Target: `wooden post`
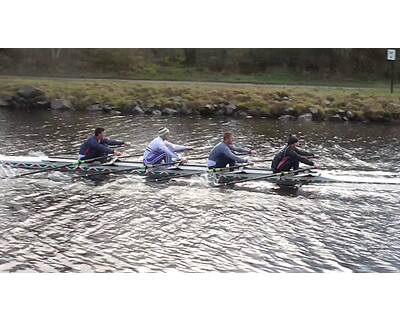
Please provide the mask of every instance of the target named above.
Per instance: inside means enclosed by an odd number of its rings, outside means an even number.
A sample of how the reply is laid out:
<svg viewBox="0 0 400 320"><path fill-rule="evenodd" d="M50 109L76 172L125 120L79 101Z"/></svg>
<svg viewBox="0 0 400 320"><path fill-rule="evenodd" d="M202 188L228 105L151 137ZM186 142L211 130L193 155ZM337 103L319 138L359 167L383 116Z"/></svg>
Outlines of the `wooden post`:
<svg viewBox="0 0 400 320"><path fill-rule="evenodd" d="M392 60L391 63L391 93L393 93L394 81L394 60Z"/></svg>
<svg viewBox="0 0 400 320"><path fill-rule="evenodd" d="M394 69L396 57L396 50L394 49L388 49L387 52L387 60L390 61L391 65L391 77L390 92L393 93L394 89Z"/></svg>

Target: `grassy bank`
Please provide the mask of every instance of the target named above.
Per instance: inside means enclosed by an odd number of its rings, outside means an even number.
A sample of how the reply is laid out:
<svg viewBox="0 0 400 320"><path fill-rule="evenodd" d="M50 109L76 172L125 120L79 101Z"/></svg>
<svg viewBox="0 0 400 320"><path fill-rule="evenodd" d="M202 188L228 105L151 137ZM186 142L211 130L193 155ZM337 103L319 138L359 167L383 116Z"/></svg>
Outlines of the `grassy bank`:
<svg viewBox="0 0 400 320"><path fill-rule="evenodd" d="M351 111L361 117L367 116L368 118L376 116L400 119L400 91L390 95L387 88L365 88L361 89L347 88L284 86L269 86L245 84L225 84L193 82L158 82L107 80L29 79L13 77L9 78L1 77L0 82L0 96L7 95L16 95L16 91L23 86L30 85L40 88L50 99L61 98L68 99L79 109L94 103L106 103L120 107L130 105L136 101L140 101L142 105L159 105L163 107L175 107L182 104L195 108L214 103L231 102L239 107L251 109L258 108L268 113L277 114L284 109L291 108L299 114L306 113L310 107L318 109L321 114L328 116L343 111Z"/></svg>
<svg viewBox="0 0 400 320"><path fill-rule="evenodd" d="M262 73L246 74L239 74L223 72L208 72L197 70L193 68L188 68L166 67L157 66L154 68L149 68L135 72L119 73L96 71L96 72L73 70L65 70L59 71L55 70L43 72L36 72L32 71L21 75L17 73L7 74L9 76L22 78L26 76L39 77L61 77L89 79L91 78L137 80L179 81L204 82L217 82L240 83L263 84L296 85L303 85L326 86L378 88L389 89L389 80L377 79L371 80L340 76L340 78L332 76L328 77L314 73L300 74L281 69L274 70Z"/></svg>

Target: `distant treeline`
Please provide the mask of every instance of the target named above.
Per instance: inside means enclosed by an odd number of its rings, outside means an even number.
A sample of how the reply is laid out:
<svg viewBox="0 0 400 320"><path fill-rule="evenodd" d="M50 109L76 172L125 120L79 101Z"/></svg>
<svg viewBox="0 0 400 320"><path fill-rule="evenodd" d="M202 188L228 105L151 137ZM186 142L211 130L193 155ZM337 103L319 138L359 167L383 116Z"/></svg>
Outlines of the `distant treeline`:
<svg viewBox="0 0 400 320"><path fill-rule="evenodd" d="M203 73L236 74L250 75L281 71L303 76L312 75L322 79L337 79L379 80L389 78L391 69L386 58L386 49L0 49L0 73L5 74L30 75L85 76L107 75L126 78L155 77L160 73L171 74L172 79L175 72L181 70ZM396 70L397 78L400 73Z"/></svg>

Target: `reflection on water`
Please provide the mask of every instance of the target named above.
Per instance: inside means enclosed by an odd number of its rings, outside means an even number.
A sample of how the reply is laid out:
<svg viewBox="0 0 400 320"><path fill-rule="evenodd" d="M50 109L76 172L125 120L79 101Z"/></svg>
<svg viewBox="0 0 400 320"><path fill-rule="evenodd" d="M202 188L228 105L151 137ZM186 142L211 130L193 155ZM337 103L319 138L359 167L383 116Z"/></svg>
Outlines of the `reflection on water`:
<svg viewBox="0 0 400 320"><path fill-rule="evenodd" d="M71 175L56 172L20 179L0 179L0 271L51 272L67 271L82 272L132 272L177 270L191 272L216 271L324 272L335 271L376 272L394 272L400 270L399 213L399 189L397 185L352 183L301 186L298 190L280 189L264 180L226 188L210 188L202 176L161 183L146 183L141 177L126 175L109 177L101 183L71 179ZM110 136L132 142L126 153L140 152L161 126L168 126L176 143L187 142L197 148L189 155L204 156L220 138L221 133L229 129L235 132L240 143L258 149L260 158L267 158L280 148L289 132L306 138L305 146L320 155L320 161L327 169L354 174L368 171L385 179L384 173L399 172L400 166L397 158L400 151L399 137L400 129L395 127L349 124L282 123L250 119L241 120L229 119L133 117L70 113L31 113L28 118L0 109L0 153L17 155L46 153L51 154L76 152L77 148L96 125L106 127Z"/></svg>

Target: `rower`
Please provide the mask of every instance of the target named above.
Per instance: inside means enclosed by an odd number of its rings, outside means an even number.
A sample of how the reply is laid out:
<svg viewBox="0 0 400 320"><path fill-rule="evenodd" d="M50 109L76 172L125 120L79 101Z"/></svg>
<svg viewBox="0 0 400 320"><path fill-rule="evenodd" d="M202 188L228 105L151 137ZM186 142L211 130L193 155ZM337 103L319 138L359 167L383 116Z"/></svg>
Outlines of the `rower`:
<svg viewBox="0 0 400 320"><path fill-rule="evenodd" d="M211 151L209 156L207 165L209 169L218 168L223 168L227 166L234 166L238 163L242 163L250 165L253 163L246 159L237 156L234 152L244 153L251 155L257 153L253 150L239 147L234 144L235 139L232 132L225 132L223 136L223 141L219 142Z"/></svg>
<svg viewBox="0 0 400 320"><path fill-rule="evenodd" d="M145 165L154 165L164 163L168 165L169 164L180 161L184 163L188 160L180 157L177 153L193 149L192 148L184 145L180 145L174 144L168 141L169 135L169 130L166 128L161 128L158 132L158 136L151 141L149 145L145 149L143 157L143 161Z"/></svg>
<svg viewBox="0 0 400 320"><path fill-rule="evenodd" d="M121 146L125 144L123 141L112 140L107 138L105 134L105 128L96 128L94 132L94 136L92 136L85 141L81 146L79 152L79 160L88 160L96 158L104 157L104 161L106 161L106 156L109 154L114 154L120 157L121 153L119 152L113 152L115 151L107 146L111 145L116 146Z"/></svg>
<svg viewBox="0 0 400 320"><path fill-rule="evenodd" d="M282 171L299 170L299 162L309 165L319 167L315 163L306 157L312 157L316 156L312 153L302 150L298 148L298 139L295 135L290 135L288 139L287 144L278 154L276 154L272 162L271 166L272 172L277 173Z"/></svg>

